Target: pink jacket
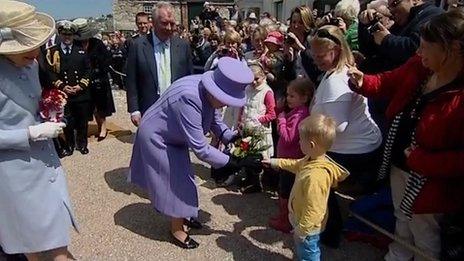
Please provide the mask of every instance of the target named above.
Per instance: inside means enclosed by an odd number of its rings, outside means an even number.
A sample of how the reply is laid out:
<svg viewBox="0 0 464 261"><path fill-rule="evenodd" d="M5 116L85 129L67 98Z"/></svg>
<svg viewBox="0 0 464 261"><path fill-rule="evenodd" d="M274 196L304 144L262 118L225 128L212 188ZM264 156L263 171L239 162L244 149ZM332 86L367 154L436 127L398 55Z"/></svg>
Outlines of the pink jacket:
<svg viewBox="0 0 464 261"><path fill-rule="evenodd" d="M285 115L281 113L277 119L277 127L279 135L280 135L277 147L277 158L289 158L298 159L304 157L299 144L299 132L298 127L300 122L304 119L309 116L309 109L307 105L303 105L295 108Z"/></svg>

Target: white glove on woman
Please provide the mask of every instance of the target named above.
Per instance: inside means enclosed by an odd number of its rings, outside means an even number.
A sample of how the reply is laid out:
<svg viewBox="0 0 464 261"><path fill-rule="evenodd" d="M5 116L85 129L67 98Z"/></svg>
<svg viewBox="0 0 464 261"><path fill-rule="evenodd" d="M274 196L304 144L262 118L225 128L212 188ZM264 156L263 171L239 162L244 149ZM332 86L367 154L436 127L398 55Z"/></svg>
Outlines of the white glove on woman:
<svg viewBox="0 0 464 261"><path fill-rule="evenodd" d="M59 123L50 122L47 122L32 126L29 127L29 136L32 141L44 140L48 139L55 138L60 134L63 132L63 128L66 127L66 124L61 122Z"/></svg>

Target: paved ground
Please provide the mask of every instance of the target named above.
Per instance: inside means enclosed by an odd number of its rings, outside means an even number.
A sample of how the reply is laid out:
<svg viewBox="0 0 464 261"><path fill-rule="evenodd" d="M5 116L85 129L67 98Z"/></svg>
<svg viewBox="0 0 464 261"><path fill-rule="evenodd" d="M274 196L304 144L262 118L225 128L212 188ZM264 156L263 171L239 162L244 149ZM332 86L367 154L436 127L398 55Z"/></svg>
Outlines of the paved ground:
<svg viewBox="0 0 464 261"><path fill-rule="evenodd" d="M124 92L114 91L118 112L110 120L110 136L102 142L91 141L89 145L90 154L84 156L78 153L66 158L62 161L67 173L70 192L80 227L80 233L73 232L70 251L76 260L289 260L293 257L291 236L276 232L266 227L267 218L276 210L276 202L266 194L244 195L222 188L216 188L208 178L208 168L194 158L194 166L198 175L198 181L200 200L200 220L206 223L206 228L191 235L202 245L196 250L182 250L169 242L169 224L167 219L153 211L144 193L125 181L131 152L134 128L129 121L126 109ZM368 245L348 242L344 242L340 249L336 250L323 248L323 260L381 260L382 252Z"/></svg>

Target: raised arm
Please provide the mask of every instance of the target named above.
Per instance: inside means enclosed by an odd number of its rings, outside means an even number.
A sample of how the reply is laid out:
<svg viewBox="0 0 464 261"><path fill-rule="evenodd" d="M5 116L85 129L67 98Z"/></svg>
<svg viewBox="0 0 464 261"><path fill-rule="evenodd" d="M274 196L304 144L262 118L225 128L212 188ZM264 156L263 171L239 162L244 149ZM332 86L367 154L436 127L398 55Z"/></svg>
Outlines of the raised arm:
<svg viewBox="0 0 464 261"><path fill-rule="evenodd" d="M414 56L407 61L404 65L394 70L374 75L365 75L354 67L351 67L348 72L350 79L349 84L351 89L356 92L369 98L384 98L391 99L395 94L398 89L402 87L402 81L410 74L417 74L422 75L428 73L428 70L422 66L421 59L419 56Z"/></svg>

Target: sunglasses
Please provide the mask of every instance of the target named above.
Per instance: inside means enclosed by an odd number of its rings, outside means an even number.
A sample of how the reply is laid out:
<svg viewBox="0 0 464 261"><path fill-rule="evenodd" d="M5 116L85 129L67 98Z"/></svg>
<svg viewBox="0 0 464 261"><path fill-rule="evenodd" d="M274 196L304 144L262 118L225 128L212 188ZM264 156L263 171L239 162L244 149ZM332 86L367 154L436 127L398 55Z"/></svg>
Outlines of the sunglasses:
<svg viewBox="0 0 464 261"><path fill-rule="evenodd" d="M330 33L328 30L324 29L320 29L316 32L315 36L321 38L328 39L334 42L338 45L341 45L341 43L339 39L331 34Z"/></svg>
<svg viewBox="0 0 464 261"><path fill-rule="evenodd" d="M404 0L396 0L394 1L390 4L388 4L388 8L391 9L395 8Z"/></svg>

